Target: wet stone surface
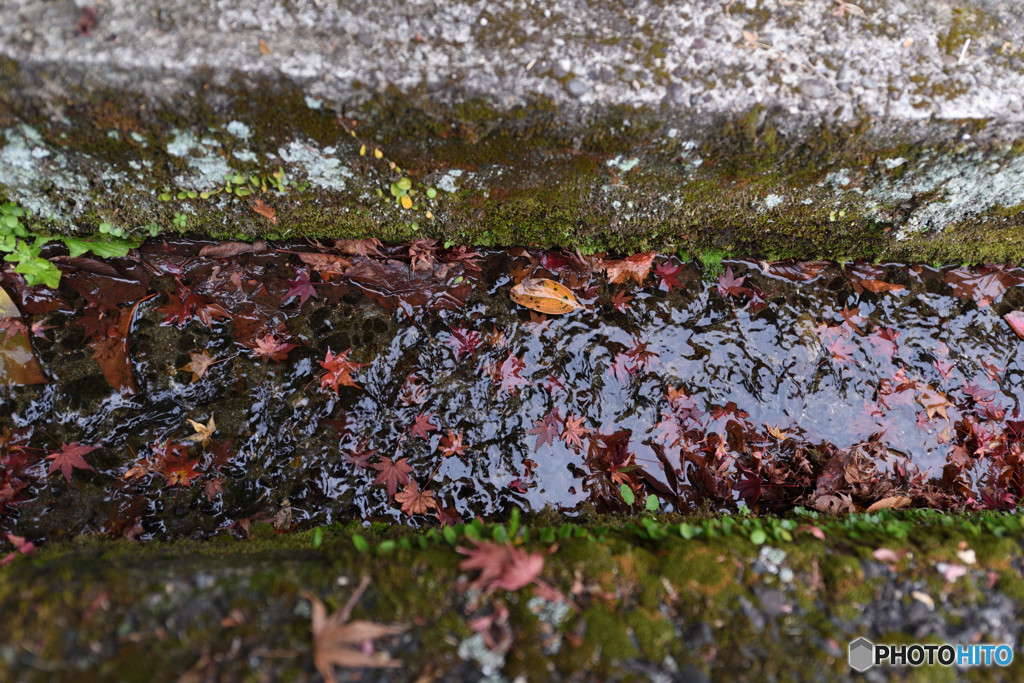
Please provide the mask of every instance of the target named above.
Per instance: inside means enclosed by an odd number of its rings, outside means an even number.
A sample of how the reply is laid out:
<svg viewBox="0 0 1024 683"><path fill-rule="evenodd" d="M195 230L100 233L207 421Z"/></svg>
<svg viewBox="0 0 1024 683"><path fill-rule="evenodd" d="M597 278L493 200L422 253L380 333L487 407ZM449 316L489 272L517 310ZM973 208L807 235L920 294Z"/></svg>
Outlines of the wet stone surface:
<svg viewBox="0 0 1024 683"><path fill-rule="evenodd" d="M1024 270L862 264L725 262L717 278L670 256L641 255L622 260L555 252L444 250L427 241L378 249L372 241L273 245L262 252L203 257L202 242L153 240L121 260L63 259L60 290L26 289L19 275L4 273L2 283L24 317L8 333L30 337L48 384L0 387L0 529L42 541L98 532L141 538L201 537L270 520L280 530L357 519L427 525L550 507L565 513L641 510L650 495L666 510L783 512L797 505L833 512L880 507L1011 508L1019 502L1024 421L1020 414L1024 369L1014 328L1024 304ZM527 277L557 279L587 307L564 316L545 316L512 303L510 286Z"/></svg>

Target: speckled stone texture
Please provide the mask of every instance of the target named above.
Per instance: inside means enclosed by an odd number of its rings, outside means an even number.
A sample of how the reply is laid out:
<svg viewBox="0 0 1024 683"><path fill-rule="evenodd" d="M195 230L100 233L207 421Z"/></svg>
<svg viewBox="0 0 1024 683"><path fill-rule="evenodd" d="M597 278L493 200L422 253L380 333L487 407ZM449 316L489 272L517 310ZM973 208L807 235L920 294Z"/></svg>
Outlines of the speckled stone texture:
<svg viewBox="0 0 1024 683"><path fill-rule="evenodd" d="M223 84L240 74L286 78L303 85L311 96L334 105L355 106L374 93L394 89L415 98L453 101L464 95L489 96L499 108L528 104L543 99L570 109L624 105L670 108L698 116L743 111L756 104L782 108L795 115L844 121L865 117L902 120L982 118L1021 122L1024 57L1024 10L1020 3L991 0L862 0L857 4L828 0L758 0L667 2L624 0L617 2L490 0L478 2L419 2L334 3L323 0L110 0L100 5L96 23L80 22L86 2L27 0L0 2L0 54L30 68L47 68L55 77L42 85L59 94L62 79L141 91L168 102L181 93L188 74L204 71L212 85Z"/></svg>

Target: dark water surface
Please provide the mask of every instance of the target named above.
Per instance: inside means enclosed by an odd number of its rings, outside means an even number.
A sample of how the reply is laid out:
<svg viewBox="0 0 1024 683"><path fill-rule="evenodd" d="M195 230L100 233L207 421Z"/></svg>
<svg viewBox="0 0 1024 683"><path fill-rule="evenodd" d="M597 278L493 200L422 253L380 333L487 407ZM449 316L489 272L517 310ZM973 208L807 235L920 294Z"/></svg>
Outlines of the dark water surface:
<svg viewBox="0 0 1024 683"><path fill-rule="evenodd" d="M1011 507L1022 494L1024 344L1009 324L1024 305L1024 273L1020 269L728 262L721 277L703 276L698 266L658 255L649 274L610 285L598 259L553 252L436 250L426 243L386 248L380 256L356 256L350 243L331 250L296 244L222 259L198 256L203 243L150 241L127 259L65 259L60 290L26 289L20 276L6 272L0 282L20 309L30 341L48 383L0 388L0 529L41 540L98 532L141 537L203 536L224 528L243 531L252 520L274 521L280 529L354 519L386 519L415 524L504 515L510 508L625 511L622 484L634 494L636 511L654 494L663 510L736 509L742 502L756 512L782 512L797 504L835 512L872 506ZM548 277L568 285L589 309L544 317L512 303L508 292L516 280ZM336 364L337 395L322 364L329 350L360 366ZM217 361L198 377L183 367L204 350ZM208 440L188 420L207 425L216 424Z"/></svg>

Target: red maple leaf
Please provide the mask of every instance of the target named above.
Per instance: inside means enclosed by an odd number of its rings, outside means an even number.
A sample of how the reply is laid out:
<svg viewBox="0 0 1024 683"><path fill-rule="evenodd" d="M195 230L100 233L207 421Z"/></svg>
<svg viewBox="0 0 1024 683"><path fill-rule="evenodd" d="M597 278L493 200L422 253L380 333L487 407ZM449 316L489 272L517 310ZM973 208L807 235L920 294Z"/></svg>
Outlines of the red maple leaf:
<svg viewBox="0 0 1024 683"><path fill-rule="evenodd" d="M559 420L557 413L553 410L540 419L534 421L535 427L526 433L538 436L534 448L535 452L544 444L551 446L552 440L558 438L560 430L558 426Z"/></svg>
<svg viewBox="0 0 1024 683"><path fill-rule="evenodd" d="M372 485L385 485L389 497L394 497L396 491L399 485L405 485L409 483L409 474L413 472L413 468L407 464L407 458L401 458L395 461L387 457L382 457L380 463L371 464L371 467L379 472Z"/></svg>
<svg viewBox="0 0 1024 683"><path fill-rule="evenodd" d="M195 469L199 462L198 460L190 460L185 452L178 454L169 454L165 456L159 466L159 472L167 479L167 486L189 487L200 474Z"/></svg>
<svg viewBox="0 0 1024 683"><path fill-rule="evenodd" d="M500 545L495 543L474 540L475 548L457 547L458 552L468 557L459 564L461 570L480 570L479 576L470 584L472 588L490 591L499 588L507 590L517 590L535 581L544 567L544 558L542 553L528 553L509 544Z"/></svg>
<svg viewBox="0 0 1024 683"><path fill-rule="evenodd" d="M442 456L446 458L454 455L459 457L464 460L465 446L463 442L463 431L456 432L450 429L447 435L442 438L439 443L439 447L442 453Z"/></svg>
<svg viewBox="0 0 1024 683"><path fill-rule="evenodd" d="M231 314L224 307L218 304L208 297L200 295L194 297L194 316L198 319L205 325L209 327L217 320L231 319Z"/></svg>
<svg viewBox="0 0 1024 683"><path fill-rule="evenodd" d="M360 447L351 449L342 456L345 461L359 469L365 469L370 467L369 459L377 453L377 449L367 449L365 443Z"/></svg>
<svg viewBox="0 0 1024 683"><path fill-rule="evenodd" d="M741 478L737 481L733 487L748 504L754 504L759 500L762 494L762 484L759 476L751 470L743 469Z"/></svg>
<svg viewBox="0 0 1024 683"><path fill-rule="evenodd" d="M891 360L894 356L897 350L896 341L901 332L886 328L881 328L868 337L868 340L879 353L883 354Z"/></svg>
<svg viewBox="0 0 1024 683"><path fill-rule="evenodd" d="M729 296L737 296L751 294L751 290L742 286L746 276L735 278L731 266L725 272L719 276L717 285L720 295L724 297Z"/></svg>
<svg viewBox="0 0 1024 683"><path fill-rule="evenodd" d="M611 302L616 310L623 313L629 308L629 302L634 298L631 296L626 296L624 291L619 291L612 297Z"/></svg>
<svg viewBox="0 0 1024 683"><path fill-rule="evenodd" d="M360 387L352 378L352 373L367 364L348 361L348 355L352 350L351 348L337 355L328 348L325 359L317 362L327 371L320 378L322 388L330 387L337 396L340 386Z"/></svg>
<svg viewBox="0 0 1024 683"><path fill-rule="evenodd" d="M668 262L658 264L655 268L655 275L660 279L659 287L671 292L674 287L686 288L679 281L676 276L683 271L682 266L673 264Z"/></svg>
<svg viewBox="0 0 1024 683"><path fill-rule="evenodd" d="M465 355L473 356L476 350L482 343L481 338L478 332L462 327L452 327L451 334L447 340L447 344L452 347L455 353L456 363Z"/></svg>
<svg viewBox="0 0 1024 683"><path fill-rule="evenodd" d="M524 379L521 375L522 370L525 369L525 362L521 359L515 356L510 352L508 358L499 366L500 384L502 389L510 393L514 393L518 387L531 384L528 380Z"/></svg>
<svg viewBox="0 0 1024 683"><path fill-rule="evenodd" d="M582 448L582 437L589 433L589 429L582 427L583 417L576 418L570 413L565 418L563 431L561 437L565 441L566 445L572 447L575 452L579 453Z"/></svg>
<svg viewBox="0 0 1024 683"><path fill-rule="evenodd" d="M158 307L157 311L166 315L166 317L160 325L165 326L175 323L179 329L183 329L192 316L192 307L188 301L187 292L184 298L174 294L168 294L168 304ZM184 293L179 288L179 294Z"/></svg>
<svg viewBox="0 0 1024 683"><path fill-rule="evenodd" d="M837 336L833 342L826 347L830 354L830 359L842 363L851 362L853 354L857 349L856 345L849 342L842 336Z"/></svg>
<svg viewBox="0 0 1024 683"><path fill-rule="evenodd" d="M318 298L318 295L310 280L310 274L308 268L302 268L297 271L297 277L286 282L292 287L284 296L282 301L286 302L296 296L299 296L299 306L301 307L311 297Z"/></svg>
<svg viewBox="0 0 1024 683"><path fill-rule="evenodd" d="M69 484L73 469L78 469L95 471L92 466L87 463L82 456L98 449L100 447L82 445L77 441L70 444L62 443L61 450L50 454L45 458L52 460L48 475L59 469Z"/></svg>
<svg viewBox="0 0 1024 683"><path fill-rule="evenodd" d="M263 357L265 362L270 359L279 362L285 359L290 350L297 348L298 345L289 343L279 340L272 334L268 334L262 338L258 338L252 343L246 345L252 349L253 357Z"/></svg>
<svg viewBox="0 0 1024 683"><path fill-rule="evenodd" d="M429 441L429 432L437 430L437 426L432 423L431 418L435 415L432 413L422 412L416 417L414 422L410 429L410 433L412 437L420 437Z"/></svg>

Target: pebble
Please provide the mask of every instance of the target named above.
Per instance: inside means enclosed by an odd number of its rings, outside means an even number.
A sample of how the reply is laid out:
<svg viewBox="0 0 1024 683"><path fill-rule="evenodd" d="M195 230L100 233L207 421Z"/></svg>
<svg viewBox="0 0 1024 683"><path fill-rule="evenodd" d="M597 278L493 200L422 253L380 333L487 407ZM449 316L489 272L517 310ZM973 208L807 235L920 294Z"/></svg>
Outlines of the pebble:
<svg viewBox="0 0 1024 683"><path fill-rule="evenodd" d="M828 87L818 79L810 78L803 80L800 84L800 90L803 95L815 99L819 99L827 97L828 93Z"/></svg>
<svg viewBox="0 0 1024 683"><path fill-rule="evenodd" d="M566 84L566 89L571 96L575 98L580 98L586 93L586 85L579 79L573 78Z"/></svg>

